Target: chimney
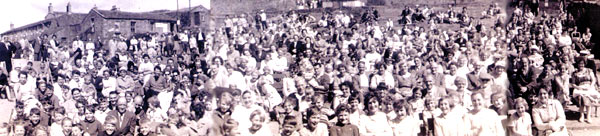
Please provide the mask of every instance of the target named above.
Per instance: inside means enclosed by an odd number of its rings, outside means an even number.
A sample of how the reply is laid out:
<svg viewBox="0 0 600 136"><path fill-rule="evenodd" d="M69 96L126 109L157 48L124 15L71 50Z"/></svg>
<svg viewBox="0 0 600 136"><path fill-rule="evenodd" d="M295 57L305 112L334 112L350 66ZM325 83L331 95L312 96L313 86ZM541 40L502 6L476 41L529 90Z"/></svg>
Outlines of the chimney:
<svg viewBox="0 0 600 136"><path fill-rule="evenodd" d="M14 29L14 25L11 21L10 26L10 30Z"/></svg>
<svg viewBox="0 0 600 136"><path fill-rule="evenodd" d="M70 2L69 2L66 7L66 10L67 14L71 14L71 6Z"/></svg>
<svg viewBox="0 0 600 136"><path fill-rule="evenodd" d="M111 11L119 11L119 10L116 5L113 5Z"/></svg>
<svg viewBox="0 0 600 136"><path fill-rule="evenodd" d="M48 10L48 14L52 14L53 12L53 8L52 3L49 3Z"/></svg>

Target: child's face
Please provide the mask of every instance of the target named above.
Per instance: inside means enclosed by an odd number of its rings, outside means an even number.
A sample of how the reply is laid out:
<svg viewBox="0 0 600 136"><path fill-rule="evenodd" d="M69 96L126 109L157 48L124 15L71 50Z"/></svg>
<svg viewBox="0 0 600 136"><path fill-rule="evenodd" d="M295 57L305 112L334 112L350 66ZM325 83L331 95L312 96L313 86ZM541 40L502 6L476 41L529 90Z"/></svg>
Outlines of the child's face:
<svg viewBox="0 0 600 136"><path fill-rule="evenodd" d="M383 105L384 107L384 109L386 113L389 112L393 111L394 108L392 103L391 102Z"/></svg>
<svg viewBox="0 0 600 136"><path fill-rule="evenodd" d="M284 104L284 108L287 114L288 113L289 113L293 111L294 109L294 104L293 106L292 102L287 102Z"/></svg>
<svg viewBox="0 0 600 136"><path fill-rule="evenodd" d="M85 119L89 121L93 121L95 118L94 117L94 113L89 110L86 110L85 115Z"/></svg>
<svg viewBox="0 0 600 136"><path fill-rule="evenodd" d="M312 115L309 119L308 125L313 127L317 126L317 124L321 121L321 117L320 114L314 114L316 115Z"/></svg>
<svg viewBox="0 0 600 136"><path fill-rule="evenodd" d="M517 112L518 113L520 114L526 112L526 110L527 110L525 105L523 104L519 104L516 106Z"/></svg>
<svg viewBox="0 0 600 136"><path fill-rule="evenodd" d="M350 108L353 110L358 110L360 105L359 106L359 101L357 100L353 100L351 101L350 102Z"/></svg>
<svg viewBox="0 0 600 136"><path fill-rule="evenodd" d="M261 128L262 128L262 124L263 124L260 118L260 116L254 116L255 117L251 118L250 122L251 120L252 124L251 129L258 130Z"/></svg>
<svg viewBox="0 0 600 136"><path fill-rule="evenodd" d="M64 117L64 115L57 112L55 112L53 118L54 122L62 121L62 120Z"/></svg>
<svg viewBox="0 0 600 136"><path fill-rule="evenodd" d="M242 97L243 100L246 107L250 107L253 103L254 104L253 100L250 93L245 93Z"/></svg>
<svg viewBox="0 0 600 136"><path fill-rule="evenodd" d="M230 107L228 103L226 102L221 101L220 103L219 101L219 109L221 109L221 111L225 111L229 109L229 107Z"/></svg>
<svg viewBox="0 0 600 136"><path fill-rule="evenodd" d="M450 110L450 105L449 101L445 100L443 101L441 101L439 105L440 109L445 113L449 112Z"/></svg>
<svg viewBox="0 0 600 136"><path fill-rule="evenodd" d="M39 123L40 119L40 115L35 114L31 114L29 118L31 121L32 122L36 124Z"/></svg>
<svg viewBox="0 0 600 136"><path fill-rule="evenodd" d="M428 101L426 104L426 108L430 110L432 110L436 108L435 106L435 102L433 101Z"/></svg>
<svg viewBox="0 0 600 136"><path fill-rule="evenodd" d="M479 95L475 95L472 97L472 101L473 107L476 111L477 110L484 108L484 99L482 95L478 94Z"/></svg>
<svg viewBox="0 0 600 136"><path fill-rule="evenodd" d="M296 130L295 125L294 125L287 123L286 124L285 123L283 127L282 134L284 136L289 136L293 134Z"/></svg>
<svg viewBox="0 0 600 136"><path fill-rule="evenodd" d="M379 105L378 101L374 98L373 98L369 100L368 108L369 112L374 113L378 111L379 109Z"/></svg>
<svg viewBox="0 0 600 136"><path fill-rule="evenodd" d="M502 99L498 99L494 101L493 104L496 108L502 108L504 105L504 103Z"/></svg>
<svg viewBox="0 0 600 136"><path fill-rule="evenodd" d="M83 132L82 131L79 127L73 127L71 130L71 134L75 136L82 135Z"/></svg>
<svg viewBox="0 0 600 136"><path fill-rule="evenodd" d="M404 107L401 108L395 112L397 112L397 117L400 118L404 118L407 114L406 108L402 108Z"/></svg>
<svg viewBox="0 0 600 136"><path fill-rule="evenodd" d="M314 105L318 108L322 108L324 104L324 101L322 100L316 100L314 103Z"/></svg>
<svg viewBox="0 0 600 136"><path fill-rule="evenodd" d="M25 134L25 127L22 125L18 125L16 126L15 126L14 130L15 132L14 131L14 136L24 136Z"/></svg>
<svg viewBox="0 0 600 136"><path fill-rule="evenodd" d="M140 128L140 133L146 135L150 133L150 126L149 125L151 124L147 123L145 123L141 125Z"/></svg>
<svg viewBox="0 0 600 136"><path fill-rule="evenodd" d="M415 91L414 93L414 97L418 99L420 99L422 96L422 92L420 91Z"/></svg>
<svg viewBox="0 0 600 136"><path fill-rule="evenodd" d="M347 112L340 112L338 116L337 115L338 119L338 122L342 124L348 124L349 122L349 113Z"/></svg>
<svg viewBox="0 0 600 136"><path fill-rule="evenodd" d="M107 134L111 134L114 133L115 129L116 129L115 125L111 124L112 123L108 123L103 127L105 127L105 131Z"/></svg>

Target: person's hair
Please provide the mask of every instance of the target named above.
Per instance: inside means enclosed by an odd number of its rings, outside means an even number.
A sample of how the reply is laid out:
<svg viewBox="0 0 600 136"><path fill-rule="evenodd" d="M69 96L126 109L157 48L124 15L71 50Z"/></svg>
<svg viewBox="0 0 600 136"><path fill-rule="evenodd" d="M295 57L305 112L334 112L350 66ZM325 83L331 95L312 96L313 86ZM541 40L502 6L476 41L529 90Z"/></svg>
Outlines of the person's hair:
<svg viewBox="0 0 600 136"><path fill-rule="evenodd" d="M376 63L375 66L377 70L381 68L387 69L387 65L384 64L386 63L378 62L380 63Z"/></svg>
<svg viewBox="0 0 600 136"><path fill-rule="evenodd" d="M73 70L72 73L72 75L81 75L81 73L77 70Z"/></svg>
<svg viewBox="0 0 600 136"><path fill-rule="evenodd" d="M35 107L31 109L30 110L30 116L33 115L41 115L41 112L39 108Z"/></svg>
<svg viewBox="0 0 600 136"><path fill-rule="evenodd" d="M335 114L333 115L338 116L344 112L346 112L350 113L350 106L349 108L348 104L340 104L335 110Z"/></svg>
<svg viewBox="0 0 600 136"><path fill-rule="evenodd" d="M311 117L316 115L320 115L322 114L321 110L315 107L314 107L307 109L306 115L307 115L306 117L307 119Z"/></svg>
<svg viewBox="0 0 600 136"><path fill-rule="evenodd" d="M82 132L86 132L85 131L82 124L78 123L73 123L72 126L72 128L79 128Z"/></svg>
<svg viewBox="0 0 600 136"><path fill-rule="evenodd" d="M461 77L457 76L455 79L454 84L459 83L457 82L461 82L466 83L467 80L463 77Z"/></svg>
<svg viewBox="0 0 600 136"><path fill-rule="evenodd" d="M93 105L88 105L90 106L85 106L84 111L86 113L90 113L94 114L96 110Z"/></svg>
<svg viewBox="0 0 600 136"><path fill-rule="evenodd" d="M478 91L474 91L476 92L472 92L471 97L472 98L474 98L474 96L479 95L483 96L481 97L486 96L482 93L484 92Z"/></svg>
<svg viewBox="0 0 600 136"><path fill-rule="evenodd" d="M41 125L37 125L39 126L36 126L32 132L31 136L32 135L34 136L41 135L49 135L49 131L47 126Z"/></svg>
<svg viewBox="0 0 600 136"><path fill-rule="evenodd" d="M256 110L254 110L250 115L250 120L251 120L256 116L258 116L261 122L263 122L267 119L266 118L262 111L258 109Z"/></svg>
<svg viewBox="0 0 600 136"><path fill-rule="evenodd" d="M453 98L449 97L443 97L439 99L438 102L438 108L439 106L440 105L442 101L448 101L450 107L454 107L454 102Z"/></svg>
<svg viewBox="0 0 600 136"><path fill-rule="evenodd" d="M224 65L226 65L222 63L224 63L222 58L218 56L216 56L212 59L213 61L213 62L217 60L218 59L221 64Z"/></svg>
<svg viewBox="0 0 600 136"><path fill-rule="evenodd" d="M16 128L16 126L21 126L25 129L27 126L26 127L27 123L23 120L21 119L17 119L19 120L14 121L11 127L10 128L11 131L14 132Z"/></svg>
<svg viewBox="0 0 600 136"><path fill-rule="evenodd" d="M105 120L104 125L106 125L111 124L116 126L117 122L118 122L117 117L116 117L112 115L108 115Z"/></svg>
<svg viewBox="0 0 600 136"><path fill-rule="evenodd" d="M159 100L155 97L152 97L148 99L149 106L150 105L151 105L156 108L160 108L160 101L157 101Z"/></svg>
<svg viewBox="0 0 600 136"><path fill-rule="evenodd" d="M420 92L421 94L421 98L423 98L426 94L426 89L424 89L420 87L416 87L412 89L413 97L414 99L414 94L417 94L415 93Z"/></svg>
<svg viewBox="0 0 600 136"><path fill-rule="evenodd" d="M368 109L370 102L368 102L372 99L374 99L377 103L381 103L381 98L376 95L375 93L371 92L370 92L366 94L364 101L364 105L365 109Z"/></svg>
<svg viewBox="0 0 600 136"><path fill-rule="evenodd" d="M538 96L541 95L542 92L546 92L549 96L551 99L553 96L553 94L551 92L544 88L540 88L537 94Z"/></svg>
<svg viewBox="0 0 600 136"><path fill-rule="evenodd" d="M343 86L345 86L349 88L352 93L353 89L353 84L352 83L348 81L345 81L340 84L339 85L340 90L342 87Z"/></svg>
<svg viewBox="0 0 600 136"><path fill-rule="evenodd" d="M63 115L67 112L66 111L64 107L62 107L58 106L60 107L55 107L54 109L54 113L58 113Z"/></svg>
<svg viewBox="0 0 600 136"><path fill-rule="evenodd" d="M73 124L74 123L72 119L68 117L67 117L63 118L63 119L61 123L64 125L65 121L71 121L72 125L71 123L72 126Z"/></svg>
<svg viewBox="0 0 600 136"><path fill-rule="evenodd" d="M298 120L297 120L295 115L287 115L284 117L284 121L283 125L291 125L295 127L298 123Z"/></svg>
<svg viewBox="0 0 600 136"><path fill-rule="evenodd" d="M217 103L226 103L227 105L231 105L232 101L233 101L232 94L229 92L222 92L224 93L220 93L222 94L218 96L218 100ZM230 95L225 95L228 94Z"/></svg>
<svg viewBox="0 0 600 136"><path fill-rule="evenodd" d="M360 103L361 101L360 93L351 93L350 97L348 98L348 102L350 102L356 100Z"/></svg>
<svg viewBox="0 0 600 136"><path fill-rule="evenodd" d="M430 97L425 97L424 102L426 105L431 102L435 102L433 103L437 102L439 102L434 99L436 98Z"/></svg>
<svg viewBox="0 0 600 136"><path fill-rule="evenodd" d="M325 101L325 96L321 94L315 94L311 97L311 101L314 102L320 101L323 102Z"/></svg>
<svg viewBox="0 0 600 136"><path fill-rule="evenodd" d="M398 112L399 111L404 108L407 113L407 115L411 115L412 113L412 108L411 104L410 104L405 100L402 100L394 102L394 111Z"/></svg>
<svg viewBox="0 0 600 136"><path fill-rule="evenodd" d="M516 109L518 105L524 105L525 109L528 110L529 108L529 106L526 100L522 98L518 97L520 98L515 99L514 104L514 108Z"/></svg>
<svg viewBox="0 0 600 136"><path fill-rule="evenodd" d="M71 88L71 93L72 95L75 91L79 91L81 94L81 89L77 88L73 88L72 90Z"/></svg>
<svg viewBox="0 0 600 136"><path fill-rule="evenodd" d="M290 95L287 96L289 97L286 97L283 104L288 103L289 103L293 104L294 108L292 108L296 111L300 110L299 109L299 100L294 94L290 94Z"/></svg>
<svg viewBox="0 0 600 136"><path fill-rule="evenodd" d="M118 95L117 91L111 91L110 93L109 91L109 96L113 94L114 94Z"/></svg>
<svg viewBox="0 0 600 136"><path fill-rule="evenodd" d="M491 101L492 103L497 100L505 101L505 99L506 99L504 94L500 92L498 92L491 95Z"/></svg>
<svg viewBox="0 0 600 136"><path fill-rule="evenodd" d="M161 71L162 70L160 66L158 66L158 65L154 67L155 72L157 70Z"/></svg>
<svg viewBox="0 0 600 136"><path fill-rule="evenodd" d="M22 72L19 72L19 78L21 75L25 75L25 77L28 77L28 73L24 71L20 71Z"/></svg>
<svg viewBox="0 0 600 136"><path fill-rule="evenodd" d="M223 124L222 128L225 130L226 130L238 127L239 123L233 119L227 119Z"/></svg>

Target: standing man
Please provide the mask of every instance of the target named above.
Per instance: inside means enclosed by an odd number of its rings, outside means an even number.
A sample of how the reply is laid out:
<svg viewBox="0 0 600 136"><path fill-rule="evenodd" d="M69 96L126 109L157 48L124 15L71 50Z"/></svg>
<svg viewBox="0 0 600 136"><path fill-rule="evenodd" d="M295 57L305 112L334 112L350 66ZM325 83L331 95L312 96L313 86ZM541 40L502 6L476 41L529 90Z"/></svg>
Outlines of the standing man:
<svg viewBox="0 0 600 136"><path fill-rule="evenodd" d="M264 10L261 10L259 15L262 28L264 29L262 30L266 30L267 28L267 16Z"/></svg>
<svg viewBox="0 0 600 136"><path fill-rule="evenodd" d="M12 52L10 48L10 44L7 42L7 38L5 36L0 43L0 62L4 62L5 64L6 71L9 72L12 70L12 64L11 60L13 52Z"/></svg>
<svg viewBox="0 0 600 136"><path fill-rule="evenodd" d="M233 20L229 15L226 15L226 19L224 20L225 30L226 34L228 39L231 39L232 38L232 34Z"/></svg>

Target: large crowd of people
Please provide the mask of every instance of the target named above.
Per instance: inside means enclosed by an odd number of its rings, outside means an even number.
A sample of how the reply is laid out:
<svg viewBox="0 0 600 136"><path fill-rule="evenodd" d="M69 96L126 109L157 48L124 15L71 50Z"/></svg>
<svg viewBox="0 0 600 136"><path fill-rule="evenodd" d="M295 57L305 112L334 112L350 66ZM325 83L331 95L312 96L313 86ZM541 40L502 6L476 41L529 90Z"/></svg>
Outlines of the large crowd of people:
<svg viewBox="0 0 600 136"><path fill-rule="evenodd" d="M187 30L179 33L151 34L126 38L117 34L109 39L73 37L72 42L59 41L54 35L44 35L34 39L3 38L0 48L0 60L4 65L0 79L0 97L16 103L8 122L0 125L0 135L71 136L94 135L151 135L264 136L271 135L294 136L368 136L437 135L441 136L486 135L515 135L519 136L540 135L569 135L569 129L566 125L565 106L577 105L580 122L592 123L599 97L595 63L589 49L594 48L589 28L578 30L562 9L558 15L540 14L525 5L515 6L512 14L507 16L497 5L493 4L480 15L470 15L468 8L450 6L442 11L426 6L408 6L395 18L382 18L376 10L368 10L360 14L331 12L299 14L293 11L280 14L257 13L255 17L245 15L240 18L227 17L218 29ZM11 66L11 60L26 60L27 64Z"/></svg>

